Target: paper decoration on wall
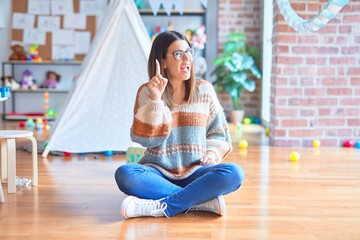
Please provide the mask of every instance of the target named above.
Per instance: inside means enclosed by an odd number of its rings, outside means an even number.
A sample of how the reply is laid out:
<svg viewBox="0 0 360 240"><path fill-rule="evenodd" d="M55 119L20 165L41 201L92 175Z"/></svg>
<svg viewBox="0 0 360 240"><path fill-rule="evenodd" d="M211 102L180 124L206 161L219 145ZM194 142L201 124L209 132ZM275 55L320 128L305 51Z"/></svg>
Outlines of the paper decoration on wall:
<svg viewBox="0 0 360 240"><path fill-rule="evenodd" d="M203 8L207 8L208 1L206 0L200 0L201 4L205 7Z"/></svg>
<svg viewBox="0 0 360 240"><path fill-rule="evenodd" d="M149 3L154 15L156 16L159 9L161 5L165 8L164 9L168 16L170 16L173 8L177 11L182 15L183 14L184 6L184 0L149 0Z"/></svg>
<svg viewBox="0 0 360 240"><path fill-rule="evenodd" d="M12 17L12 28L15 29L21 29L34 28L35 24L35 15L28 14L22 13L14 13Z"/></svg>
<svg viewBox="0 0 360 240"><path fill-rule="evenodd" d="M43 30L49 32L59 29L60 29L60 16L38 16L38 22L37 26L38 28Z"/></svg>
<svg viewBox="0 0 360 240"><path fill-rule="evenodd" d="M288 25L292 27L293 29L302 33L309 32L314 32L325 26L328 22L336 16L340 11L350 0L329 0L324 9L316 16L309 20L305 20L298 16L292 8L288 0L276 0L277 4L279 7L280 11Z"/></svg>
<svg viewBox="0 0 360 240"><path fill-rule="evenodd" d="M50 13L50 2L52 1L46 0L41 1L35 0L28 0L28 7L27 12L30 14L36 14L49 15Z"/></svg>

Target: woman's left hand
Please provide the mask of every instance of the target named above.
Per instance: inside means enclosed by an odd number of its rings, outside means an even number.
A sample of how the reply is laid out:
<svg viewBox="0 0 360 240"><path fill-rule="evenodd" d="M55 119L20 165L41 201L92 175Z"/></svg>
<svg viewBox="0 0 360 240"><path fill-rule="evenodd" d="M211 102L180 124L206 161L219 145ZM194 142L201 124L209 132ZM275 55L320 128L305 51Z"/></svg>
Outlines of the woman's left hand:
<svg viewBox="0 0 360 240"><path fill-rule="evenodd" d="M200 164L204 166L206 166L215 165L216 163L216 157L217 157L215 153L212 151L207 151L205 155L201 158L200 159Z"/></svg>

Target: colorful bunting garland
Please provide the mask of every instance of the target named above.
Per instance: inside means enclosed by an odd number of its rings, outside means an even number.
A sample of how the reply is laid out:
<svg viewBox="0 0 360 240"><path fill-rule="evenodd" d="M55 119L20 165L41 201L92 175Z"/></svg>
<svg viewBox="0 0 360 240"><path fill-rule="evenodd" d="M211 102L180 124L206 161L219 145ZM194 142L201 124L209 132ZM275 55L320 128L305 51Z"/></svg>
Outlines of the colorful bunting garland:
<svg viewBox="0 0 360 240"><path fill-rule="evenodd" d="M350 0L329 0L327 4L323 10L319 14L313 18L309 20L305 20L298 16L292 8L288 0L276 0L278 5L281 13L284 17L285 20L293 29L302 33L307 32L314 32L325 26L328 22L336 16L340 11Z"/></svg>
<svg viewBox="0 0 360 240"><path fill-rule="evenodd" d="M170 16L173 8L177 11L182 15L184 10L184 0L149 0L149 3L154 15L156 16L161 6L162 5L164 9L168 16ZM200 0L201 3L206 9L207 5L207 0Z"/></svg>

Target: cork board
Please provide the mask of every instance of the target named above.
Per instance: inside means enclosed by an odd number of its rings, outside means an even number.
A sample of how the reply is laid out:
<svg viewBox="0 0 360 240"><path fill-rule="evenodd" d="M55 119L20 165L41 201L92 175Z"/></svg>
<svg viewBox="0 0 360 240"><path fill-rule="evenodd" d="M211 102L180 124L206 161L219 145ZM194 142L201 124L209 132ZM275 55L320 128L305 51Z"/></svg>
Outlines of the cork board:
<svg viewBox="0 0 360 240"><path fill-rule="evenodd" d="M43 60L47 61L51 61L52 45L52 41L51 32L46 32L46 40L45 45L39 45L39 55ZM28 0L12 0L12 6L11 19L13 14L14 13L27 13ZM91 40L92 40L96 32L96 16L86 16L86 29L82 30L75 30L78 31L85 31L90 32ZM11 41L18 41L23 42L23 29L11 29ZM74 13L78 13L80 6L80 0L73 0L74 8ZM81 61L86 56L83 54L76 54L74 59ZM60 29L63 29L63 16L60 15ZM35 28L37 28L38 15L35 15Z"/></svg>

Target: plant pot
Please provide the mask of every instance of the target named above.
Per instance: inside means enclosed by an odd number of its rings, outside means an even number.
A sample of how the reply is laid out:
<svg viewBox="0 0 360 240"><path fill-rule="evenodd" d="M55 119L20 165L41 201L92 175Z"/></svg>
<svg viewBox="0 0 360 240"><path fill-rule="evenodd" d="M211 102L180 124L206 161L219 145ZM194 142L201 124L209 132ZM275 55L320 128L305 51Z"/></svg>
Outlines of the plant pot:
<svg viewBox="0 0 360 240"><path fill-rule="evenodd" d="M230 119L232 123L242 123L242 122L244 115L244 110L232 110L230 113Z"/></svg>

